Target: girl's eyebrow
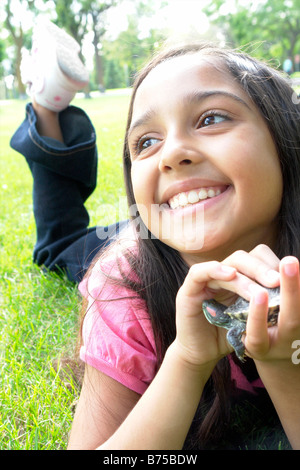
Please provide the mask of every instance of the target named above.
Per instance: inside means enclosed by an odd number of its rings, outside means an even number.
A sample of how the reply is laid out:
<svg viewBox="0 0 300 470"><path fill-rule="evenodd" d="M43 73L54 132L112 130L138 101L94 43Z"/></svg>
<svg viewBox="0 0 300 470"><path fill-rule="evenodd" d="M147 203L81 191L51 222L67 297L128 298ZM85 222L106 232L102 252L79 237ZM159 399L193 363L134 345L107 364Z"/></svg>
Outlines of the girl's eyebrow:
<svg viewBox="0 0 300 470"><path fill-rule="evenodd" d="M156 114L154 110L152 109L151 109L146 112L132 124L131 125L128 131L128 138L130 135L135 129L144 125L151 120L154 115Z"/></svg>
<svg viewBox="0 0 300 470"><path fill-rule="evenodd" d="M216 90L210 91L204 91L198 92L198 91L187 94L183 99L183 104L189 104L202 101L213 96L221 96L230 98L245 106L251 110L250 106L243 99L237 95L233 93L224 91ZM150 109L147 111L131 125L128 131L128 138L132 132L137 128L142 126L148 123L153 117L156 113L154 109Z"/></svg>
<svg viewBox="0 0 300 470"><path fill-rule="evenodd" d="M233 93L219 90L213 90L211 91L197 92L189 93L184 99L184 104L186 104L196 102L200 102L210 97L215 96L222 96L231 98L247 107L249 109L251 109L249 105L239 96Z"/></svg>

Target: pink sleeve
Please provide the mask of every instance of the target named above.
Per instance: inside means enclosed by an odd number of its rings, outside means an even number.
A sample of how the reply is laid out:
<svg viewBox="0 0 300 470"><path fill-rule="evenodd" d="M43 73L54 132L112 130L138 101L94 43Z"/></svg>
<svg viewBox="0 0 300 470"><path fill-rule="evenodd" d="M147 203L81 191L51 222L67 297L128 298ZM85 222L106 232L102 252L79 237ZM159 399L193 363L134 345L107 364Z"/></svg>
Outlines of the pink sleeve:
<svg viewBox="0 0 300 470"><path fill-rule="evenodd" d="M79 287L80 291L88 300L87 312L83 324L83 345L80 351L80 356L83 361L140 394L144 392L155 375L157 365L153 333L150 320L144 302L137 298L135 293L122 287L114 286L106 280L96 264L90 277L82 282Z"/></svg>

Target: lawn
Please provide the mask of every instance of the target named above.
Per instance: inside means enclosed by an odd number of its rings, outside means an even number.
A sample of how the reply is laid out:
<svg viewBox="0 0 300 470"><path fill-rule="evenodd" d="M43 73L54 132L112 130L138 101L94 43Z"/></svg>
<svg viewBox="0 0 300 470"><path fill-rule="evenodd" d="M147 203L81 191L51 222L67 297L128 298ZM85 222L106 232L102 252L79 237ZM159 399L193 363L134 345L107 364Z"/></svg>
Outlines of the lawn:
<svg viewBox="0 0 300 470"><path fill-rule="evenodd" d="M1 377L0 400L0 449L44 450L65 449L72 420L74 405L79 393L79 386L70 373L62 373L63 360L74 356L77 336L80 300L76 287L55 275L46 274L32 263L32 250L35 240L35 227L32 211L32 178L24 158L9 147L10 137L25 115L24 102L20 101L0 102L0 188L1 192L0 207L0 369ZM121 158L123 138L129 97L104 95L90 100L78 99L73 103L85 108L97 130L99 155L98 187L87 203L91 218L91 225L113 223L116 217L125 216Z"/></svg>

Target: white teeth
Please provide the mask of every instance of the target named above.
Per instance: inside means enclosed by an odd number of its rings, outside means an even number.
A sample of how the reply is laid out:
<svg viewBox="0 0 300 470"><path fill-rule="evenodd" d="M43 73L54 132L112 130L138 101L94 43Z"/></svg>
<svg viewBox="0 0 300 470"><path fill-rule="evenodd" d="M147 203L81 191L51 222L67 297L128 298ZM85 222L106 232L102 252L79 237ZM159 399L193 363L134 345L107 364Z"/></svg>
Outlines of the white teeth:
<svg viewBox="0 0 300 470"><path fill-rule="evenodd" d="M173 201L170 201L170 206L172 209L176 209L179 205L178 199L179 198L175 197L171 200Z"/></svg>
<svg viewBox="0 0 300 470"><path fill-rule="evenodd" d="M206 189L201 189L199 192L199 199L202 200L206 199L207 197L207 193Z"/></svg>
<svg viewBox="0 0 300 470"><path fill-rule="evenodd" d="M190 191L192 192L188 193L188 197L187 198L189 203L191 204L195 203L199 201L199 197L196 191Z"/></svg>
<svg viewBox="0 0 300 470"><path fill-rule="evenodd" d="M185 193L181 193L178 198L178 202L180 206L184 206L188 204L188 198L186 194Z"/></svg>
<svg viewBox="0 0 300 470"><path fill-rule="evenodd" d="M215 197L215 191L213 189L209 189L207 193L207 194L209 198Z"/></svg>
<svg viewBox="0 0 300 470"><path fill-rule="evenodd" d="M201 189L188 192L181 193L177 195L170 199L169 204L171 209L175 209L179 207L184 207L190 204L195 204L200 200L204 200L208 198L212 198L221 194L221 189L205 188L201 188Z"/></svg>

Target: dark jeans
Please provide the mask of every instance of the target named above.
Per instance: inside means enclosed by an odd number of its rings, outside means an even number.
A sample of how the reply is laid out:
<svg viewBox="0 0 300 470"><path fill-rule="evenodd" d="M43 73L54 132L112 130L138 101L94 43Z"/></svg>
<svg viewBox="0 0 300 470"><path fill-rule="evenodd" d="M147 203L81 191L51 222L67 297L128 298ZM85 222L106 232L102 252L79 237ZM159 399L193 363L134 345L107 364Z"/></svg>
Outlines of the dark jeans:
<svg viewBox="0 0 300 470"><path fill-rule="evenodd" d="M88 228L89 222L89 216L84 204L95 188L97 175L97 155L95 130L88 116L79 108L70 106L59 114L60 123L64 139L64 143L39 135L36 128L36 115L30 103L26 107L26 117L11 139L11 147L22 154L26 159L33 176L33 207L37 233L37 238L33 254L34 262L51 270L66 271L69 279L76 282L81 280L92 260L99 250L109 243L122 228L127 225L127 221L110 225L101 231L103 238L99 238L99 232L96 227Z"/></svg>

